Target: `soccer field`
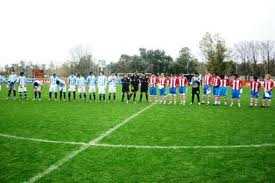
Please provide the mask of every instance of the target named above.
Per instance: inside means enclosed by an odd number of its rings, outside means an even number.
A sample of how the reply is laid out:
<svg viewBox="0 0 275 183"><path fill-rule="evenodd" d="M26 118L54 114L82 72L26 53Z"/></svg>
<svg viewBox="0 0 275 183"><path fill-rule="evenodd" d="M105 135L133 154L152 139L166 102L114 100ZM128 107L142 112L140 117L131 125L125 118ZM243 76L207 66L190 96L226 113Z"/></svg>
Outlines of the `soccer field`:
<svg viewBox="0 0 275 183"><path fill-rule="evenodd" d="M275 182L275 104L270 108L250 108L248 90L244 91L241 108L224 106L186 105L165 105L142 103L120 103L120 97L116 102L106 103L77 101L69 102L48 101L46 92L41 102L27 101L23 103L19 101L6 100L6 90L0 92L0 173L0 182L122 182L271 182Z"/></svg>

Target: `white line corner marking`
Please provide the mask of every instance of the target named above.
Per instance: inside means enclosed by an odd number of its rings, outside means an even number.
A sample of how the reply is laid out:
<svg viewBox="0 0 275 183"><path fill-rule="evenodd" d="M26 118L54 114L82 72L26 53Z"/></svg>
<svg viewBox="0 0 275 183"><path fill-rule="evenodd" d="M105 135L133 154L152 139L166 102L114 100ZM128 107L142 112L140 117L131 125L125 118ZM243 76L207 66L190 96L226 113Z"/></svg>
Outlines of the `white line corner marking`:
<svg viewBox="0 0 275 183"><path fill-rule="evenodd" d="M80 153L84 151L90 147L91 146L93 146L104 138L108 136L116 130L127 123L134 118L140 114L153 106L155 104L150 104L150 105L146 107L134 114L124 120L120 123L111 128L103 133L99 136L97 138L93 139L86 144L83 145L78 149L70 153L63 158L59 160L55 163L50 166L45 170L32 177L27 181L25 182L29 183L32 183L37 181L43 177L47 175L53 171L57 169L67 162L71 160Z"/></svg>

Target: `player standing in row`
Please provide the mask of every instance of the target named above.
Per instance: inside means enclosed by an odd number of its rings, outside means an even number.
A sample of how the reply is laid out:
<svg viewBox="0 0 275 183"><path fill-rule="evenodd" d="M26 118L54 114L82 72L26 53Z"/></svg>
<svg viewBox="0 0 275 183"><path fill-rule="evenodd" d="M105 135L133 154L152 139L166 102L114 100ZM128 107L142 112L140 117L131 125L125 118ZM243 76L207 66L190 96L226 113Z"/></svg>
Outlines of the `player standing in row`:
<svg viewBox="0 0 275 183"><path fill-rule="evenodd" d="M220 84L221 80L220 78L217 74L213 74L213 79L212 77L213 85L213 91L214 101L214 105L220 105L220 86L221 82Z"/></svg>
<svg viewBox="0 0 275 183"><path fill-rule="evenodd" d="M238 107L241 107L240 101L240 97L242 89L242 83L237 74L234 74L233 76L233 80L231 81L232 93L231 107L233 106L234 102L237 103Z"/></svg>
<svg viewBox="0 0 275 183"><path fill-rule="evenodd" d="M126 103L130 102L129 101L129 93L130 89L129 91L130 83L130 79L127 75L126 73L122 79L121 78L122 90L122 97L121 101L124 102L125 94L127 98L126 100Z"/></svg>
<svg viewBox="0 0 275 183"><path fill-rule="evenodd" d="M85 101L86 99L86 81L84 77L85 76L83 76L79 74L77 76L77 87L80 100L81 98L82 100L82 96Z"/></svg>
<svg viewBox="0 0 275 183"><path fill-rule="evenodd" d="M58 83L59 91L59 96L60 100L66 100L67 87L65 81L61 79L58 80L59 85Z"/></svg>
<svg viewBox="0 0 275 183"><path fill-rule="evenodd" d="M15 99L16 99L16 90L15 86L17 81L17 76L14 71L11 71L11 73L8 78L8 99L12 98Z"/></svg>
<svg viewBox="0 0 275 183"><path fill-rule="evenodd" d="M71 94L73 94L73 98L75 101L76 97L76 93L77 77L72 73L71 73L67 80L68 86L69 86L68 89L68 99L70 102L71 98Z"/></svg>
<svg viewBox="0 0 275 183"><path fill-rule="evenodd" d="M88 90L89 96L89 100L91 101L92 99L92 95L93 97L94 102L96 99L96 83L97 85L96 76L91 72L90 72L88 77L87 78Z"/></svg>
<svg viewBox="0 0 275 183"><path fill-rule="evenodd" d="M258 101L259 93L261 85L260 81L259 81L257 76L254 76L252 81L250 81L250 107L256 106L255 107L258 105Z"/></svg>
<svg viewBox="0 0 275 183"><path fill-rule="evenodd" d="M169 100L168 104L172 104L172 103L176 104L176 95L177 87L176 89L177 85L177 77L175 75L171 75L169 79L169 96L168 94L169 99L167 100Z"/></svg>
<svg viewBox="0 0 275 183"><path fill-rule="evenodd" d="M145 95L147 103L148 101L148 93L149 79L144 73L143 75L140 79L139 81L140 83L140 100L138 101L142 102L143 94Z"/></svg>
<svg viewBox="0 0 275 183"><path fill-rule="evenodd" d="M57 96L58 84L58 78L55 73L50 77L50 81L49 96L49 100L52 100L52 96L54 93L54 95L55 100L57 100Z"/></svg>
<svg viewBox="0 0 275 183"><path fill-rule="evenodd" d="M20 72L20 76L18 78L18 85L19 83L18 90L19 96L22 101L25 100L27 100L27 92L26 83L27 81L25 75L24 77L24 72Z"/></svg>
<svg viewBox="0 0 275 183"><path fill-rule="evenodd" d="M179 96L180 104L185 105L186 103L186 94L187 90L188 82L187 78L183 75L182 75L178 77L178 81L179 89L178 87L179 92Z"/></svg>
<svg viewBox="0 0 275 183"><path fill-rule="evenodd" d="M158 79L158 86L160 98L159 99L159 103L162 104L166 104L166 76L165 78L164 73L162 73Z"/></svg>
<svg viewBox="0 0 275 183"><path fill-rule="evenodd" d="M37 78L33 83L33 85L34 99L32 100L36 100L41 101L41 97L42 85L41 80L40 82Z"/></svg>
<svg viewBox="0 0 275 183"><path fill-rule="evenodd" d="M108 98L110 102L111 100L112 94L113 96L113 101L117 100L116 99L116 91L117 81L118 83L117 75L112 73L109 77L108 75L108 96L109 94Z"/></svg>
<svg viewBox="0 0 275 183"><path fill-rule="evenodd" d="M211 89L212 75L208 72L207 72L203 79L203 90L202 103L207 103L208 106L210 104L211 96L211 91L212 93Z"/></svg>
<svg viewBox="0 0 275 183"><path fill-rule="evenodd" d="M271 103L272 95L272 89L274 86L274 82L271 78L271 76L272 75L268 74L265 76L264 85L263 83L264 91L264 92L262 104L263 107L270 107Z"/></svg>
<svg viewBox="0 0 275 183"><path fill-rule="evenodd" d="M220 94L219 92L220 100L222 100L223 98L224 104L225 105L227 105L227 87L229 82L227 76L223 75L221 75L220 80Z"/></svg>
<svg viewBox="0 0 275 183"><path fill-rule="evenodd" d="M2 88L2 85L5 81L4 75L3 77L0 73L0 92Z"/></svg>
<svg viewBox="0 0 275 183"><path fill-rule="evenodd" d="M197 97L198 105L200 105L200 84L201 86L199 75L197 72L194 77L193 75L191 82L192 92L192 98L191 105L194 104L195 95Z"/></svg>
<svg viewBox="0 0 275 183"><path fill-rule="evenodd" d="M158 79L156 75L152 74L150 77L149 86L149 92L150 98L150 102L157 102L157 87Z"/></svg>
<svg viewBox="0 0 275 183"><path fill-rule="evenodd" d="M129 99L130 100L133 95L133 99L134 103L136 99L136 94L139 88L139 77L136 73L134 74L130 77L130 79L131 91Z"/></svg>
<svg viewBox="0 0 275 183"><path fill-rule="evenodd" d="M104 102L105 100L106 91L107 83L107 77L102 73L104 72L100 72L99 77L98 75L98 79L97 81L98 87L99 101L103 100Z"/></svg>

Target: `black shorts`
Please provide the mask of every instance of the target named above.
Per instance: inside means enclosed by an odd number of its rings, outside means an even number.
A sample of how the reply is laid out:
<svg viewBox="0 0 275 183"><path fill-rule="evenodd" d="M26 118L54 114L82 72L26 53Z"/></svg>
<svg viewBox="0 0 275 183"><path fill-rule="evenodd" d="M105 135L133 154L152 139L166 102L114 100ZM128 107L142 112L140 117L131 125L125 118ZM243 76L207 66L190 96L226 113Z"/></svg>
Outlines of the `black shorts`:
<svg viewBox="0 0 275 183"><path fill-rule="evenodd" d="M147 94L148 90L148 87L141 87L141 92L146 92Z"/></svg>
<svg viewBox="0 0 275 183"><path fill-rule="evenodd" d="M124 93L125 92L129 92L129 88L122 88L122 92Z"/></svg>

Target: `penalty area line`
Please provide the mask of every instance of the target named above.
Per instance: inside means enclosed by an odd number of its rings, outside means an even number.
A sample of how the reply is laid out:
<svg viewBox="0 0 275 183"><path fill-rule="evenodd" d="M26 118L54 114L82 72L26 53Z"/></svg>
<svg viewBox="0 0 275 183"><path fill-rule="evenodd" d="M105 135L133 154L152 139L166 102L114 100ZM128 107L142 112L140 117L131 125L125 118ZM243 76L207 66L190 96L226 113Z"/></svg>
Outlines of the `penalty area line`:
<svg viewBox="0 0 275 183"><path fill-rule="evenodd" d="M134 118L146 110L147 110L153 106L155 104L151 104L134 114L124 120L108 130L104 132L96 138L89 141L88 143L81 146L80 147L80 148L76 150L71 152L64 157L48 167L48 168L32 177L25 183L33 183L37 181L54 171L58 169L63 165L74 158L75 157L82 152L86 150L90 147L93 146L104 138L108 136L114 132L116 130L122 126L126 124Z"/></svg>

